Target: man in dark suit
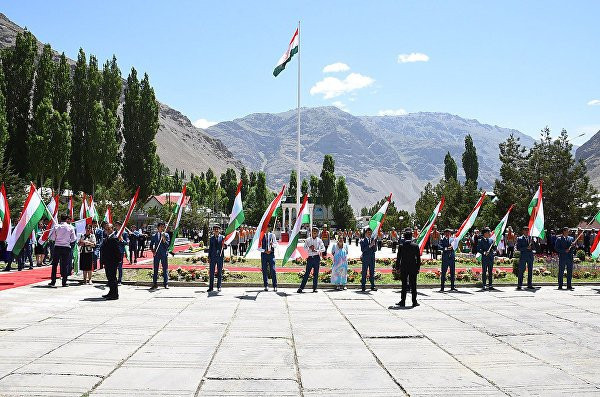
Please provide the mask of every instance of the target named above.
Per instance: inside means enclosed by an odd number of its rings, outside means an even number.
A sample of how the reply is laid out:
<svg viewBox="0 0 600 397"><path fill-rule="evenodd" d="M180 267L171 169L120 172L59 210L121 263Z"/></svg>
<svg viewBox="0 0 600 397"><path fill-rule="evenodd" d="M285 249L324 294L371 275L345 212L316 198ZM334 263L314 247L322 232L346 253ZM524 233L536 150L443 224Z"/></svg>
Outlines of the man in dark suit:
<svg viewBox="0 0 600 397"><path fill-rule="evenodd" d="M440 292L444 291L447 272L449 269L450 273L451 291L456 291L455 284L455 252L452 245L451 236L452 231L449 229L444 229L444 235L440 241L439 247L442 251L442 260L441 283L441 287Z"/></svg>
<svg viewBox="0 0 600 397"><path fill-rule="evenodd" d="M419 306L417 299L417 277L421 265L420 250L418 245L412 241L412 232L407 229L404 233L404 242L399 247L396 266L400 269L400 273L402 284L401 300L397 305L401 307L405 307L405 301L409 283L410 284L412 299L412 306L414 307Z"/></svg>
<svg viewBox="0 0 600 397"><path fill-rule="evenodd" d="M565 268L567 272L567 289L571 290L573 289L571 284L572 280L573 264L573 257L575 250L573 237L569 235L569 227L563 227L561 235L555 239L555 249L558 254L559 258L558 283L558 289L563 289L563 281Z"/></svg>
<svg viewBox="0 0 600 397"><path fill-rule="evenodd" d="M272 232L266 232L263 236L259 250L261 253L261 262L264 290L268 292L268 276L271 276L274 291L277 291L277 279L275 265L275 255L274 250L278 243L275 234Z"/></svg>
<svg viewBox="0 0 600 397"><path fill-rule="evenodd" d="M117 238L112 224L106 222L105 227L106 238L102 243L100 255L100 260L105 269L109 290L108 294L102 296L108 300L115 300L119 297L118 293L117 272L118 266L123 257L119 246L120 242Z"/></svg>
<svg viewBox="0 0 600 397"><path fill-rule="evenodd" d="M208 254L209 258L209 287L207 292L213 291L214 284L215 268L218 274L217 287L218 291L221 291L222 276L223 268L224 252L227 247L223 244L224 236L219 233L221 229L219 225L213 225L213 236L210 237Z"/></svg>
<svg viewBox="0 0 600 397"><path fill-rule="evenodd" d="M361 240L360 244L362 253L361 258L362 263L361 282L361 286L363 293L366 289L366 279L367 269L369 272L369 278L372 292L377 290L375 283L374 273L375 269L375 254L377 250L377 239L372 237L372 230L368 227L365 232L365 237Z"/></svg>
<svg viewBox="0 0 600 397"><path fill-rule="evenodd" d="M494 290L492 285L493 281L494 247L494 240L490 236L491 231L487 227L483 229L483 236L479 239L478 246L478 255L481 255L482 271L482 290L486 290L486 275L489 290Z"/></svg>
<svg viewBox="0 0 600 397"><path fill-rule="evenodd" d="M518 284L517 288L519 291L522 287L525 269L527 267L528 272L527 287L529 289L533 289L532 278L533 273L534 251L533 251L535 243L529 233L529 227L525 225L522 229L522 235L517 238L517 249L520 253L518 273Z"/></svg>

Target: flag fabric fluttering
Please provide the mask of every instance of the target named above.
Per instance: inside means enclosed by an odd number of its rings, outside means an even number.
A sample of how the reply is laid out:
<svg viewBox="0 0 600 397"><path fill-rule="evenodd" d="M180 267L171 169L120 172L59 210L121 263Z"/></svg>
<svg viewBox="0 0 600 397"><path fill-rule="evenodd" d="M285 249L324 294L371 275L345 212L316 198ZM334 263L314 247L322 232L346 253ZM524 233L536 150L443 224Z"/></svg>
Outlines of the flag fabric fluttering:
<svg viewBox="0 0 600 397"><path fill-rule="evenodd" d="M106 211L104 216L103 221L107 223L113 224L113 221L111 207L109 206L107 206Z"/></svg>
<svg viewBox="0 0 600 397"><path fill-rule="evenodd" d="M35 185L31 182L28 196L24 203L23 210L17 223L8 240L7 251L11 251L15 257L19 255L22 249L44 215L48 216L46 207L37 191Z"/></svg>
<svg viewBox="0 0 600 397"><path fill-rule="evenodd" d="M285 68L287 64L298 51L299 49L299 29L297 28L291 40L285 53L281 57L278 62L273 72L273 74L276 78Z"/></svg>
<svg viewBox="0 0 600 397"><path fill-rule="evenodd" d="M299 255L297 248L298 242L302 225L306 223L310 223L310 218L308 209L307 204L308 197L309 196L305 195L301 206L295 223L290 235L290 238L288 246L284 254L282 265L283 266L287 263L289 259L296 259Z"/></svg>
<svg viewBox="0 0 600 397"><path fill-rule="evenodd" d="M417 238L416 242L418 245L420 250L420 254L422 254L425 246L435 223L437 218L442 210L445 203L445 198L442 196L441 200L434 209L428 220L425 225L422 229L421 232Z"/></svg>
<svg viewBox="0 0 600 397"><path fill-rule="evenodd" d="M51 230L57 220L57 216L59 204L59 196L57 195L52 198L50 202L47 206L48 211L52 212L52 218L48 223L46 228L38 240L39 244L43 245L47 243L49 236Z"/></svg>
<svg viewBox="0 0 600 397"><path fill-rule="evenodd" d="M0 241L5 241L9 238L12 226L11 221L8 200L6 192L4 183L2 183L0 190L0 214L1 222L0 237Z"/></svg>
<svg viewBox="0 0 600 397"><path fill-rule="evenodd" d="M94 201L93 196L90 196L90 203L88 207L88 216L93 218L92 219L95 221L99 221L99 215L96 209Z"/></svg>
<svg viewBox="0 0 600 397"><path fill-rule="evenodd" d="M372 236L377 237L380 229L383 223L388 206L391 201L392 194L391 192L381 207L377 212L377 213L372 216L369 222L369 227L372 231Z"/></svg>
<svg viewBox="0 0 600 397"><path fill-rule="evenodd" d="M67 206L70 220L74 220L74 207L73 198L72 194L68 196L70 197L69 198Z"/></svg>
<svg viewBox="0 0 600 397"><path fill-rule="evenodd" d="M600 255L600 232L598 232L592 244L590 251L593 259L597 259ZM590 223L591 224L595 221L600 224L600 210L594 217Z"/></svg>
<svg viewBox="0 0 600 397"><path fill-rule="evenodd" d="M86 199L86 195L87 194L83 193L82 200L82 202L79 213L79 219L84 219L88 216L88 212Z"/></svg>
<svg viewBox="0 0 600 397"><path fill-rule="evenodd" d="M236 234L237 229L242 225L245 219L245 215L243 210L241 193L242 183L241 179L238 184L236 194L229 219L229 223L225 231L225 238L222 243L229 246L234 239Z"/></svg>
<svg viewBox="0 0 600 397"><path fill-rule="evenodd" d="M542 183L541 179L539 186L528 207L528 212L530 216L529 227L529 236L534 237L544 238L545 234L544 225L544 213L543 204Z"/></svg>
<svg viewBox="0 0 600 397"><path fill-rule="evenodd" d="M247 256L250 251L260 248L262 243L262 239L265 233L268 229L271 218L276 208L280 206L284 191L285 191L285 185L284 185L279 193L273 200L267 208L262 217L257 227L253 238L246 251L245 256Z"/></svg>
<svg viewBox="0 0 600 397"><path fill-rule="evenodd" d="M186 185L184 184L182 191L181 196L178 202L174 208L176 209L175 215L176 217L175 225L173 229L173 233L168 250L168 252L172 252L174 248L175 240L179 232L181 216L182 214L185 201Z"/></svg>
<svg viewBox="0 0 600 397"><path fill-rule="evenodd" d="M124 221L117 233L116 238L120 238L125 229L128 222L137 202L138 197L140 189L140 187L138 187L135 193L130 202L130 206L127 213Z"/></svg>
<svg viewBox="0 0 600 397"><path fill-rule="evenodd" d="M509 207L509 208L507 212L496 227L492 233L491 237L494 239L494 245L497 246L500 244L502 237L507 225L510 212L511 212L514 206L514 204Z"/></svg>
<svg viewBox="0 0 600 397"><path fill-rule="evenodd" d="M452 244L454 250L457 250L459 244L466 234L471 228L475 222L477 216L482 204L486 197L486 192L483 192L480 198L475 206L469 215L462 224L456 234Z"/></svg>

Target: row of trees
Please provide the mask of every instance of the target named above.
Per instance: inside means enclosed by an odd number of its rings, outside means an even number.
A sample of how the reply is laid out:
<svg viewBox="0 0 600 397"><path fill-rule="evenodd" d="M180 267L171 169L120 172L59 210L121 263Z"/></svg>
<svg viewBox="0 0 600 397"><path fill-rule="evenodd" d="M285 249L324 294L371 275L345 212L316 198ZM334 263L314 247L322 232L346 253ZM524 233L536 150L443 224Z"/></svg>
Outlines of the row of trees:
<svg viewBox="0 0 600 397"><path fill-rule="evenodd" d="M558 138L551 138L550 131L547 127L541 131L540 138L530 149L521 144L518 137L511 134L507 140L500 144L500 178L495 181L494 188L495 200L485 199L474 227L495 227L511 205L515 205L508 223L518 230L529 221L528 205L542 179L544 186L543 194L546 229L555 229L564 226L575 226L582 220L594 215L597 210L598 200L597 191L590 184L583 161L575 161L572 147L566 130L562 130ZM457 177L457 164L449 153L445 157L444 178L435 185L427 183L415 206L414 220L417 225L423 225L443 195L445 199L445 205L437 222L440 228L458 228L470 212L483 191L477 184L478 168L476 149L470 136L465 138L465 150L462 157L462 164L466 177L465 182L460 182Z"/></svg>
<svg viewBox="0 0 600 397"><path fill-rule="evenodd" d="M97 188L110 187L121 174L129 191L140 185L142 198L156 190L160 169L154 140L158 127L158 104L146 73L140 82L134 67L129 74L124 92L123 120L118 113L123 87L121 72L114 56L100 67L95 55L87 56L80 48L76 64L72 67L63 53L59 57L47 43L39 54L36 37L26 30L17 34L15 46L3 50L0 54L0 153L3 169L15 173L20 180L34 179L40 185L50 186L57 190L67 186L76 191L95 192Z"/></svg>

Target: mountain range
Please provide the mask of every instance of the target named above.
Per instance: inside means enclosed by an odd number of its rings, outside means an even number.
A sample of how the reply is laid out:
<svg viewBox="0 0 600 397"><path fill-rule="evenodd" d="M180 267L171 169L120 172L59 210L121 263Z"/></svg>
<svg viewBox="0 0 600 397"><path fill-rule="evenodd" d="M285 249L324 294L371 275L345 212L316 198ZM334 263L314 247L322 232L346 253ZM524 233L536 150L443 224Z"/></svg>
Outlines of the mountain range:
<svg viewBox="0 0 600 397"><path fill-rule="evenodd" d="M517 130L482 124L476 121L445 113L418 112L400 116L355 116L332 106L301 109L301 178L306 178L311 174L319 175L324 154L333 154L336 164L336 174L345 176L354 209L371 205L391 192L397 205L411 211L425 183L431 181L436 182L443 176L444 156L449 151L459 166L459 179L463 176L461 162L465 136L470 133L477 149L480 167L479 182L482 187L492 187L500 167L498 144L506 139L511 133L520 138L522 143L528 146L533 145L533 139ZM296 167L296 140L297 118L296 109L281 113L259 113L220 123L206 129L206 133L225 142L232 153L251 169L265 170L270 187L277 188L283 183L288 183L290 171Z"/></svg>
<svg viewBox="0 0 600 397"><path fill-rule="evenodd" d="M591 137L588 141L576 149L576 159L582 159L586 163L588 175L592 184L598 189L600 190L600 129L596 134Z"/></svg>

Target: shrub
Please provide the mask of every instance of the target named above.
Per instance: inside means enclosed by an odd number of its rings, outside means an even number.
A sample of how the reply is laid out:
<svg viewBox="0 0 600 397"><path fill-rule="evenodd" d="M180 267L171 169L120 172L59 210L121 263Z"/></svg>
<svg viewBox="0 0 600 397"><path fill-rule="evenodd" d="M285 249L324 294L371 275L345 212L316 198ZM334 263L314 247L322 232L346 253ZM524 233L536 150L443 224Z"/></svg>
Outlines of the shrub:
<svg viewBox="0 0 600 397"><path fill-rule="evenodd" d="M580 249L578 250L577 250L575 255L577 259L582 262L585 261L586 256L585 251L584 251Z"/></svg>

